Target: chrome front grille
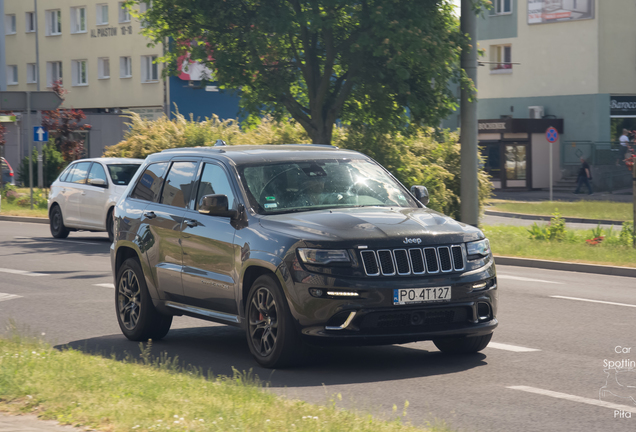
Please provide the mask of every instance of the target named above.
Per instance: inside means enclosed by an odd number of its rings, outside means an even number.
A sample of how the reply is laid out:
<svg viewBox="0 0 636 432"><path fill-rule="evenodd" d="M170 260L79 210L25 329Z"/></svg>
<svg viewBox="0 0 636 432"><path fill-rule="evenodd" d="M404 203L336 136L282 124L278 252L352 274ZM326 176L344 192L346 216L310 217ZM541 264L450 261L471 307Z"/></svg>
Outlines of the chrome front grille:
<svg viewBox="0 0 636 432"><path fill-rule="evenodd" d="M461 245L403 249L364 250L360 252L364 269L367 276L379 276L435 274L461 271L465 269L465 252Z"/></svg>

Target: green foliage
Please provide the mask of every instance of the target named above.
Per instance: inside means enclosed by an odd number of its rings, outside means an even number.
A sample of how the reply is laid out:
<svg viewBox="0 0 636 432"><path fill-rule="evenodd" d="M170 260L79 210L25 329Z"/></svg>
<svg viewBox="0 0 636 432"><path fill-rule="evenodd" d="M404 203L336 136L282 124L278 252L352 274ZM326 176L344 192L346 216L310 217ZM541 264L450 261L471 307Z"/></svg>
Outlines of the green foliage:
<svg viewBox="0 0 636 432"><path fill-rule="evenodd" d="M9 183L5 183L2 191L2 197L7 200L8 203L13 203L17 197L18 195L16 186L13 185Z"/></svg>
<svg viewBox="0 0 636 432"><path fill-rule="evenodd" d="M378 133L367 127L335 128L333 145L361 152L371 157L387 168L394 176L408 188L415 184L428 187L430 199L428 207L455 218L460 217L460 147L457 134L446 132L434 135L431 129L419 128L410 134L394 133ZM251 129L242 132L235 120L220 121L217 116L200 122L188 121L178 112L172 121L164 117L154 121L143 120L138 114L132 113L129 131L122 142L106 149L104 156L109 157L127 157L144 158L150 154L169 148L211 145L218 139L223 139L228 145L241 144L263 144L308 143L310 139L303 129L295 122L276 122L270 116L263 119ZM479 171L479 202L481 208L491 193L492 187L486 172Z"/></svg>
<svg viewBox="0 0 636 432"><path fill-rule="evenodd" d="M535 222L529 229L527 229L530 238L534 240L547 240L548 236L547 227L545 226L539 225Z"/></svg>
<svg viewBox="0 0 636 432"><path fill-rule="evenodd" d="M303 127L314 143L330 144L336 119L344 124L372 126L382 132L401 130L406 124L435 126L457 106L456 99L450 89L449 82L459 82L466 88L473 89L472 83L458 66L461 51L470 47L468 38L461 33L451 0L372 0L356 3L349 0L245 1L154 0L151 8L141 16L132 9L144 24L143 33L158 44L169 38L174 41L167 55L158 60L168 62L168 72L175 74L184 57L204 63L214 74L207 79L217 81L226 89L241 89L241 107L244 113L256 117L269 112L278 120L290 115ZM488 0L474 0L475 13L491 5ZM131 6L146 0L130 0L126 3Z"/></svg>
<svg viewBox="0 0 636 432"><path fill-rule="evenodd" d="M620 244L627 246L633 246L636 235L633 222L626 221L622 224L622 228L619 236L619 240Z"/></svg>
<svg viewBox="0 0 636 432"><path fill-rule="evenodd" d="M561 241L566 240L567 236L566 237L565 221L557 210L552 215L550 222L547 226L537 225L536 221L528 230L529 238L536 240L545 240L552 241L550 240Z"/></svg>
<svg viewBox="0 0 636 432"><path fill-rule="evenodd" d="M61 172L66 165L61 153L58 151L54 142L51 141L42 147L43 157L43 163L44 187L49 187ZM18 169L18 181L20 182L25 186L29 187L29 157L27 156L22 160ZM34 148L31 156L33 175L33 181L34 185L37 185L37 149Z"/></svg>

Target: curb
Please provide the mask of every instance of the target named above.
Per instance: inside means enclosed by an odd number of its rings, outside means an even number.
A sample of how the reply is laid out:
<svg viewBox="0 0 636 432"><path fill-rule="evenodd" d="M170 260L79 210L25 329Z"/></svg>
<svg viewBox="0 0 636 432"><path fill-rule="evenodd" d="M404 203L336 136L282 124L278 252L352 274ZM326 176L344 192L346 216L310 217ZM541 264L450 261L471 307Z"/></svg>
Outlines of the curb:
<svg viewBox="0 0 636 432"><path fill-rule="evenodd" d="M530 220L549 221L551 220L552 216L536 215L525 214L506 212L497 211L491 210L484 210L485 215L494 216L507 217ZM567 217L561 216L566 222L575 223L601 224L622 225L623 221L610 220L602 219L591 219L571 217Z"/></svg>
<svg viewBox="0 0 636 432"><path fill-rule="evenodd" d="M632 277L636 278L636 268L611 266L592 264L565 262L553 261L537 259L522 258L499 256L494 256L496 265L504 265L547 269L556 270L606 275L628 277Z"/></svg>
<svg viewBox="0 0 636 432"><path fill-rule="evenodd" d="M28 217L16 216L0 215L0 221L10 221L17 222L32 223L49 224L49 219L41 217Z"/></svg>

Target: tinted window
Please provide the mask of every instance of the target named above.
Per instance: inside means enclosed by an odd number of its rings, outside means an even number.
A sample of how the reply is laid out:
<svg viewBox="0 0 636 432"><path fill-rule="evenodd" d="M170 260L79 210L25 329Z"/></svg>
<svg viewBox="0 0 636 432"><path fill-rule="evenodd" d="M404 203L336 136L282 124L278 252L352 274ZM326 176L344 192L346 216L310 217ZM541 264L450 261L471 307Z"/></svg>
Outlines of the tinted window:
<svg viewBox="0 0 636 432"><path fill-rule="evenodd" d="M91 162L82 162L74 165L73 168L66 181L78 184L85 184L88 172Z"/></svg>
<svg viewBox="0 0 636 432"><path fill-rule="evenodd" d="M140 199L155 202L157 202L168 164L168 162L162 162L149 165L141 176L136 186L131 195L132 198Z"/></svg>
<svg viewBox="0 0 636 432"><path fill-rule="evenodd" d="M173 206L185 208L187 203L190 199L198 162L174 162L171 167L164 186L162 196L161 203Z"/></svg>
<svg viewBox="0 0 636 432"><path fill-rule="evenodd" d="M100 179L104 180L106 187L108 184L108 180L107 180L105 171L103 167L100 163L93 163L93 164L90 170L89 177L89 183L90 185L90 180L96 179Z"/></svg>
<svg viewBox="0 0 636 432"><path fill-rule="evenodd" d="M226 173L220 166L212 164L206 164L204 167L199 186L195 205L197 210L202 196L213 194L223 194L227 196L229 208L234 208L234 200L235 198L228 178Z"/></svg>
<svg viewBox="0 0 636 432"><path fill-rule="evenodd" d="M113 184L118 185L128 185L134 176L141 164L128 164L124 165L118 164L116 165L108 165L108 170L113 183Z"/></svg>

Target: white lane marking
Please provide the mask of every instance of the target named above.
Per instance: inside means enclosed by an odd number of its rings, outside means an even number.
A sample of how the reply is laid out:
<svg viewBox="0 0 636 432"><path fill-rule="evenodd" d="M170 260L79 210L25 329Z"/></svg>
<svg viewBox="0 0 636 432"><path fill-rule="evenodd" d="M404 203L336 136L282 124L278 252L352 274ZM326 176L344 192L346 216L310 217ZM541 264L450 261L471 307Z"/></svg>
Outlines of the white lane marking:
<svg viewBox="0 0 636 432"><path fill-rule="evenodd" d="M93 284L93 286L103 287L108 288L114 289L115 288L114 284L110 283L103 283L101 284Z"/></svg>
<svg viewBox="0 0 636 432"><path fill-rule="evenodd" d="M556 398L602 407L629 412L636 413L636 406L622 405L604 401L593 399L547 390L526 386L510 386L506 388L552 397Z"/></svg>
<svg viewBox="0 0 636 432"><path fill-rule="evenodd" d="M604 304L620 306L636 308L636 305L613 302L604 301L598 300L586 299L573 297L561 296L549 296L553 298L564 299L579 301L587 302Z"/></svg>
<svg viewBox="0 0 636 432"><path fill-rule="evenodd" d="M49 241L56 242L69 243L86 244L95 245L99 245L100 243L91 242L85 241L80 241L64 239L41 238L26 237L20 236L14 236L15 239L35 240L42 241Z"/></svg>
<svg viewBox="0 0 636 432"><path fill-rule="evenodd" d="M3 301L10 300L18 298L21 298L22 296L11 294L4 293L0 293L0 302Z"/></svg>
<svg viewBox="0 0 636 432"><path fill-rule="evenodd" d="M514 280L531 282L535 282L549 284L566 284L560 282L550 281L538 279L529 278L509 275L498 273L497 276L498 279L503 279Z"/></svg>
<svg viewBox="0 0 636 432"><path fill-rule="evenodd" d="M35 273L27 271L21 270L8 269L4 268L0 268L0 272L6 273L17 274L27 276L37 277L44 276L49 276L49 274L41 273Z"/></svg>
<svg viewBox="0 0 636 432"><path fill-rule="evenodd" d="M529 352L540 351L542 350L538 349L524 347L513 345L498 343L494 342L490 342L487 347L492 348L515 352Z"/></svg>

